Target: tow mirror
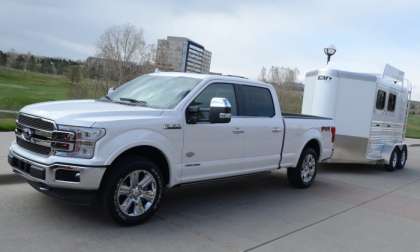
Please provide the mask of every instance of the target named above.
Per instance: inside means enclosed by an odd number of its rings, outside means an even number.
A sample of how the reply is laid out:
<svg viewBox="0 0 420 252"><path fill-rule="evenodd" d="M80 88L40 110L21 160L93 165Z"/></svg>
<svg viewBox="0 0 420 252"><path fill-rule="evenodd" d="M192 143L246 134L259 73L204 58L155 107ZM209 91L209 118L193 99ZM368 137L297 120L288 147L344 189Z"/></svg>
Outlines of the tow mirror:
<svg viewBox="0 0 420 252"><path fill-rule="evenodd" d="M210 104L209 119L210 123L229 123L231 120L231 105L227 98L214 97L213 99L212 97Z"/></svg>
<svg viewBox="0 0 420 252"><path fill-rule="evenodd" d="M107 92L108 95L112 94L115 90L115 88L114 87L110 87Z"/></svg>

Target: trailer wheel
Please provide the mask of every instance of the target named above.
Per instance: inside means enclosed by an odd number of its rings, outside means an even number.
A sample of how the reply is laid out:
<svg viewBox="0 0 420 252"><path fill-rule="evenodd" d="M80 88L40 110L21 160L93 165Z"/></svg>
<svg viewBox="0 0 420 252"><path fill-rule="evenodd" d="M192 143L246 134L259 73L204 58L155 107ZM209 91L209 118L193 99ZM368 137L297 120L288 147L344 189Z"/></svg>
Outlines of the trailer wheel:
<svg viewBox="0 0 420 252"><path fill-rule="evenodd" d="M389 163L385 165L385 169L390 172L395 171L398 167L400 160L400 153L398 149L399 148L394 148L394 149L391 154L389 161Z"/></svg>
<svg viewBox="0 0 420 252"><path fill-rule="evenodd" d="M400 155L397 169L403 169L405 166L408 156L408 151L406 145L404 145L400 153Z"/></svg>
<svg viewBox="0 0 420 252"><path fill-rule="evenodd" d="M317 161L318 159L316 151L311 148L306 148L302 153L296 168L288 168L287 173L289 183L294 187L299 188L306 188L310 187L314 180L316 176L317 170Z"/></svg>

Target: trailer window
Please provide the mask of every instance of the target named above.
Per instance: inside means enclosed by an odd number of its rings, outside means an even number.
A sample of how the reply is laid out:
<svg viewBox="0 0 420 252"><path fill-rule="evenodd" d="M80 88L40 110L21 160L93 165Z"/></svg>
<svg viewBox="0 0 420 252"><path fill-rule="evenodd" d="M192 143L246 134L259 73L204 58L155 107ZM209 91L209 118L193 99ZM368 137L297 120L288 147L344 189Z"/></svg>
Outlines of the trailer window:
<svg viewBox="0 0 420 252"><path fill-rule="evenodd" d="M386 92L382 90L378 90L377 94L376 105L376 109L381 110L383 110L385 106L386 94Z"/></svg>
<svg viewBox="0 0 420 252"><path fill-rule="evenodd" d="M389 96L388 100L387 109L389 111L395 111L396 101L396 97L398 97L394 94L390 93Z"/></svg>

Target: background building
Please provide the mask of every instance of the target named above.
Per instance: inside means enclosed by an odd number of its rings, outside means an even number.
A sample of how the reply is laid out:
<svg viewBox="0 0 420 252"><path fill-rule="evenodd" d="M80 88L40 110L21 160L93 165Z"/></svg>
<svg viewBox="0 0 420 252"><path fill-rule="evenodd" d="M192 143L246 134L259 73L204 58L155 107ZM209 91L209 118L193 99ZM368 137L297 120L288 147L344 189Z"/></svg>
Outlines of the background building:
<svg viewBox="0 0 420 252"><path fill-rule="evenodd" d="M158 40L156 56L156 62L157 68L162 71L192 72L197 73L210 73L211 53L212 52L205 50L204 46L203 46L187 38L181 37L168 36L167 39L162 39Z"/></svg>

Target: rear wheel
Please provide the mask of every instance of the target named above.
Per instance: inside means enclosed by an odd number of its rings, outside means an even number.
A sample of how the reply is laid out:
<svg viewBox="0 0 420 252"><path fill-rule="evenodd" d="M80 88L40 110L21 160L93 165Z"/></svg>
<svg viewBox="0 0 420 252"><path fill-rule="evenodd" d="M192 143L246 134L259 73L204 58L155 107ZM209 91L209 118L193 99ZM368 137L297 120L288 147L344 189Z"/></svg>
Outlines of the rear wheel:
<svg viewBox="0 0 420 252"><path fill-rule="evenodd" d="M302 153L296 168L288 168L287 173L289 183L293 186L297 188L308 188L313 182L316 176L317 170L317 158L318 160L317 153L311 148L306 148Z"/></svg>
<svg viewBox="0 0 420 252"><path fill-rule="evenodd" d="M158 208L160 200L162 196L163 182L159 167L154 163L145 158L128 156L117 162L114 166L114 170L107 179L104 185L104 189L103 198L106 210L116 222L122 225L134 225L142 223L153 215Z"/></svg>
<svg viewBox="0 0 420 252"><path fill-rule="evenodd" d="M404 145L400 153L399 163L398 164L397 169L402 169L404 168L408 157L408 153L406 145Z"/></svg>
<svg viewBox="0 0 420 252"><path fill-rule="evenodd" d="M385 168L386 170L391 172L396 170L398 168L400 157L400 151L399 153L398 148L394 148L394 149L391 154L388 164L385 165Z"/></svg>

